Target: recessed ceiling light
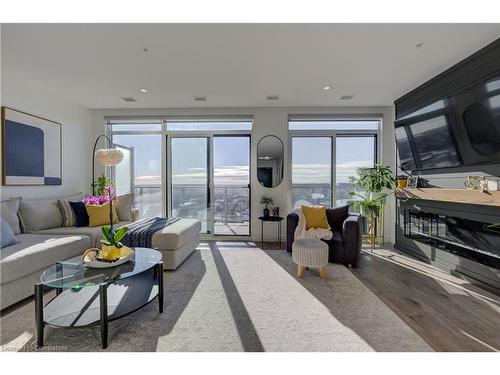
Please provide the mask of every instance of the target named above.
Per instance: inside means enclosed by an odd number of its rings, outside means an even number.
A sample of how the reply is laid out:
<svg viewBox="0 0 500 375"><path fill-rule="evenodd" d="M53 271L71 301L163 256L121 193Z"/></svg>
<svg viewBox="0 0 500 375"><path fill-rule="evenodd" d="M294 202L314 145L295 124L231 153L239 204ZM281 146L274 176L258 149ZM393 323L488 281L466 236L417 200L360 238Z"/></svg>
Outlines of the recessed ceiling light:
<svg viewBox="0 0 500 375"><path fill-rule="evenodd" d="M137 100L135 98L131 97L122 97L121 99L126 102L137 102Z"/></svg>
<svg viewBox="0 0 500 375"><path fill-rule="evenodd" d="M207 101L207 97L205 96L194 96L193 99L198 102L205 102Z"/></svg>
<svg viewBox="0 0 500 375"><path fill-rule="evenodd" d="M269 95L265 98L268 100L279 100L279 96L277 95Z"/></svg>
<svg viewBox="0 0 500 375"><path fill-rule="evenodd" d="M340 97L340 100L351 100L353 97L353 95L344 95Z"/></svg>
<svg viewBox="0 0 500 375"><path fill-rule="evenodd" d="M148 92L148 89L144 88L142 88L141 87L140 92L144 93Z"/></svg>
<svg viewBox="0 0 500 375"><path fill-rule="evenodd" d="M333 88L329 85L326 86L325 85L323 89L326 91L328 91L332 89Z"/></svg>
<svg viewBox="0 0 500 375"><path fill-rule="evenodd" d="M261 160L271 160L274 158L271 156L259 156L258 159Z"/></svg>

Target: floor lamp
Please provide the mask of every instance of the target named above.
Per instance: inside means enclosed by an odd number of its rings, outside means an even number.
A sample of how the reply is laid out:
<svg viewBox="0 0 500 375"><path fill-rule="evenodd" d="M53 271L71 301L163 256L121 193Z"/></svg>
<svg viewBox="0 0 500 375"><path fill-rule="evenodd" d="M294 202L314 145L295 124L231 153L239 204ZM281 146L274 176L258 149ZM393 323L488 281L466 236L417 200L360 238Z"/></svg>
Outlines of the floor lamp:
<svg viewBox="0 0 500 375"><path fill-rule="evenodd" d="M122 161L124 156L122 151L112 148L112 143L108 136L104 135L99 135L95 141L92 154L92 195L95 196L95 159L99 160L100 163L105 166L115 166ZM98 149L96 152L97 143L101 138L105 138L107 140L109 148L105 149Z"/></svg>

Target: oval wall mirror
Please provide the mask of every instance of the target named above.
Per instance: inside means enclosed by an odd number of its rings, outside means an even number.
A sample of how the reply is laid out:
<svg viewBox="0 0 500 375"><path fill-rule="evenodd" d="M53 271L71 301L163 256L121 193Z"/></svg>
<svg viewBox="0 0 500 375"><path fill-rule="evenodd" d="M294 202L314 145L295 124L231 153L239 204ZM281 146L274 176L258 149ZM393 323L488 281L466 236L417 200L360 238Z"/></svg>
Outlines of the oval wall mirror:
<svg viewBox="0 0 500 375"><path fill-rule="evenodd" d="M257 177L260 184L265 187L270 188L278 186L281 182L283 178L284 150L283 144L279 138L271 134L260 139L257 146Z"/></svg>

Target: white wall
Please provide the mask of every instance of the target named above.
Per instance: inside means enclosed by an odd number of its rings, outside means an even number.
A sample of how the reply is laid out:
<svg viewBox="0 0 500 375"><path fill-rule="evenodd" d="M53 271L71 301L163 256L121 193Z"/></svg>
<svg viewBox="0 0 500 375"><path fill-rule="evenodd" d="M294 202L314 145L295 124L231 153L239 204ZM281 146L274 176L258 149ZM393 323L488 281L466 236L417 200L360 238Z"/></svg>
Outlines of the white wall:
<svg viewBox="0 0 500 375"><path fill-rule="evenodd" d="M2 200L15 196L20 196L29 199L64 196L81 191L88 194L90 188L90 161L93 131L92 122L93 118L92 111L70 102L46 88L38 86L35 82L29 82L25 80L20 72L8 70L2 65L1 86L1 105L49 119L62 124L62 186L1 186L0 196Z"/></svg>
<svg viewBox="0 0 500 375"><path fill-rule="evenodd" d="M259 201L262 195L270 196L281 209L280 214L285 215L290 211L290 207L288 156L288 116L292 114L324 114L341 115L364 114L378 114L383 116L381 148L378 153L383 163L390 166L394 169L395 150L393 124L394 118L394 111L392 107L334 107L330 108L267 108L217 109L211 108L203 109L199 108L193 109L161 109L139 110L96 110L94 121L94 137L105 132L105 116L162 116L207 115L253 115L252 150L251 160L252 166L251 176L252 182L252 222L251 231L253 240L260 241L261 231L261 226L257 217L261 215L262 211ZM283 182L275 188L265 188L257 182L256 164L257 160L256 150L258 141L264 136L270 134L275 135L281 139L284 145L285 161ZM394 202L390 198L386 213L385 237L387 242L392 243L394 238ZM271 223L265 223L265 241L276 241L276 226ZM282 239L286 239L285 223L283 224Z"/></svg>

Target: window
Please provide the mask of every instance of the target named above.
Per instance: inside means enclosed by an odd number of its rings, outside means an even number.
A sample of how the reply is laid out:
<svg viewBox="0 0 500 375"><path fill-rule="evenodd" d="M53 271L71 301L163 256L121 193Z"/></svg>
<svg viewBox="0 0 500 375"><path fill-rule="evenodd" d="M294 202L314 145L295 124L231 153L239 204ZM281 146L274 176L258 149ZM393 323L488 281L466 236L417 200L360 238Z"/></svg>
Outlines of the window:
<svg viewBox="0 0 500 375"><path fill-rule="evenodd" d="M335 206L347 205L352 198L349 193L356 190L355 184L351 182L351 176L356 176L359 168L367 168L374 167L375 161L375 136L338 136L336 139L335 178Z"/></svg>
<svg viewBox="0 0 500 375"><path fill-rule="evenodd" d="M331 206L338 206L347 204L353 199L350 193L355 191L356 187L351 181L351 177L356 176L359 168L373 167L376 161L377 137L379 126L379 120L337 121L308 121L302 120L298 121L290 120L289 125L291 132L292 161L291 172L292 207L296 208L308 204Z"/></svg>
<svg viewBox="0 0 500 375"><path fill-rule="evenodd" d="M163 209L161 167L162 143L162 138L161 134L112 134L112 140L116 147L122 148L128 151L126 161L131 161L132 172L130 178L131 182L131 189L134 193L134 208L139 209L141 218L155 216L163 216ZM118 194L127 190L122 187L130 181L121 174L118 179L118 169L116 175L115 182ZM120 167L121 162L116 168Z"/></svg>
<svg viewBox="0 0 500 375"><path fill-rule="evenodd" d="M167 130L170 131L241 131L248 131L252 129L252 121L167 121Z"/></svg>
<svg viewBox="0 0 500 375"><path fill-rule="evenodd" d="M293 119L289 121L289 130L303 130L316 131L320 130L341 131L347 130L350 131L377 131L379 127L379 121L353 120L310 120L306 121L302 120L293 120Z"/></svg>
<svg viewBox="0 0 500 375"><path fill-rule="evenodd" d="M303 205L308 205L313 204L318 205L331 206L332 184L332 137L292 137L292 199L294 209Z"/></svg>

